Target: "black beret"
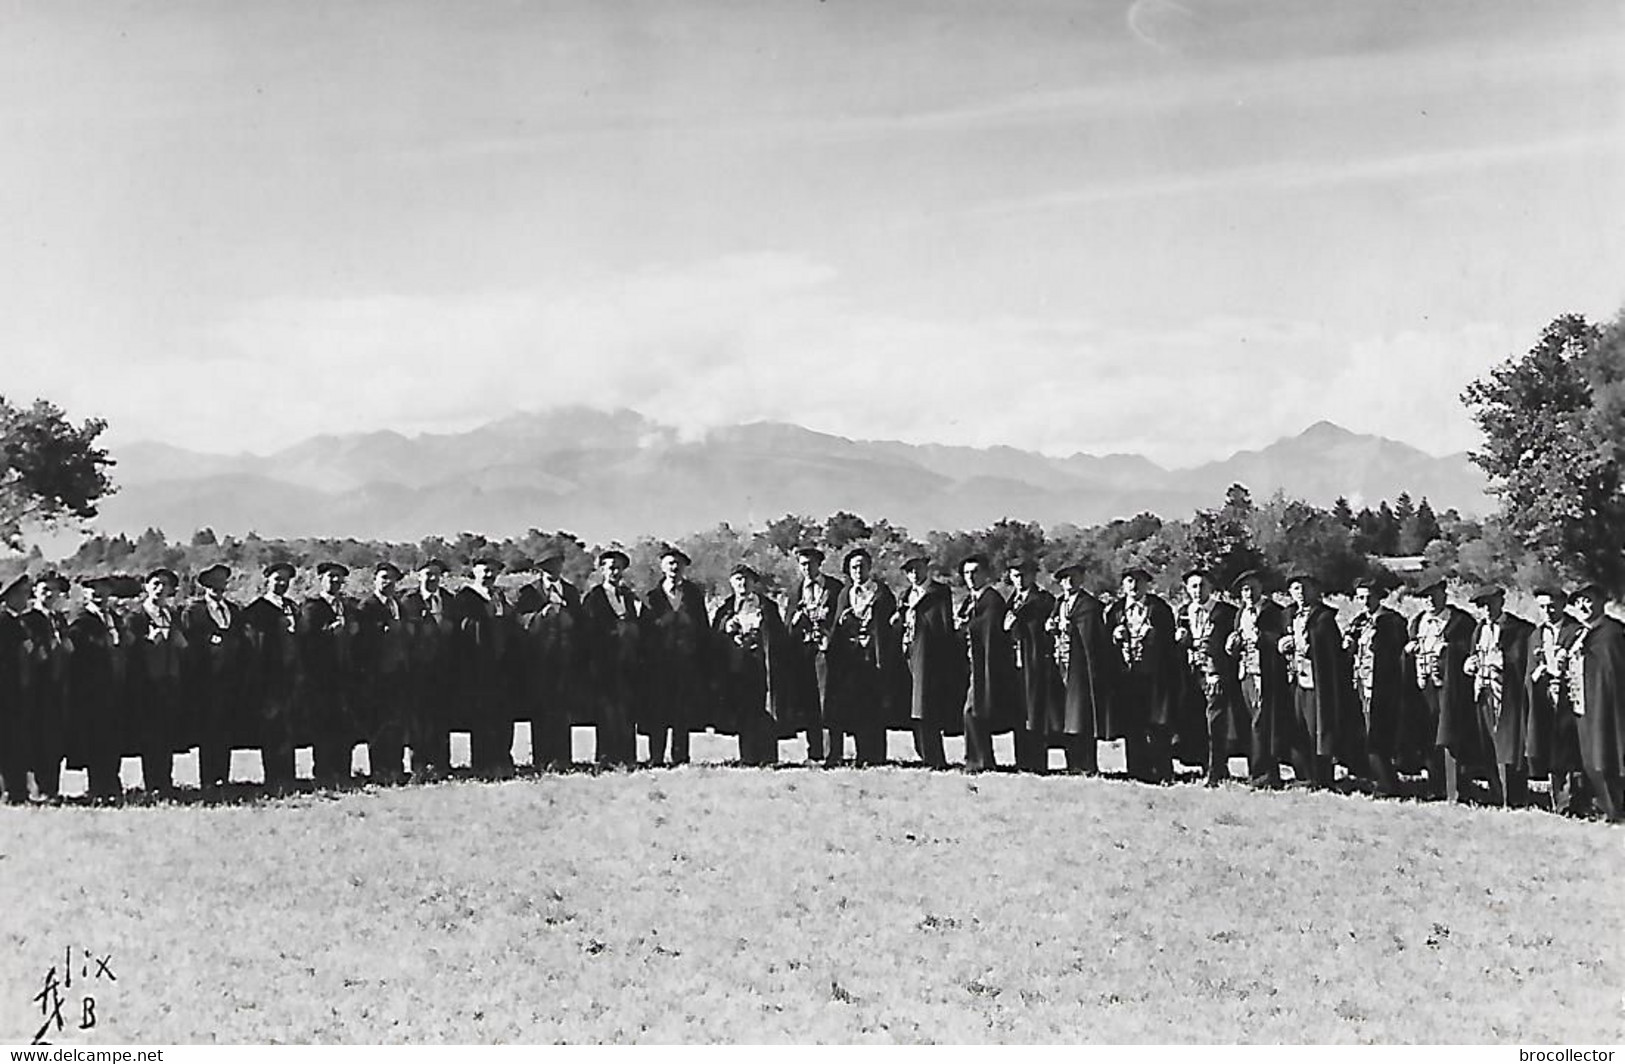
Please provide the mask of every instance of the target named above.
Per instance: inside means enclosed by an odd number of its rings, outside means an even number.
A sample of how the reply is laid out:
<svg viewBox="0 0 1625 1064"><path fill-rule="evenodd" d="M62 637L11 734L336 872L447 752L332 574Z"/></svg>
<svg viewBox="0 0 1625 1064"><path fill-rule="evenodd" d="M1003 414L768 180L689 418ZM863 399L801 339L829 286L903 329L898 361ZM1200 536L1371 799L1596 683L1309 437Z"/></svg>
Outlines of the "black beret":
<svg viewBox="0 0 1625 1064"><path fill-rule="evenodd" d="M1152 577L1149 571L1142 567L1130 567L1122 572L1119 580L1127 579L1132 577L1147 583L1151 582Z"/></svg>
<svg viewBox="0 0 1625 1064"><path fill-rule="evenodd" d="M482 566L493 571L502 571L505 567L502 561L494 556L487 555L474 558L470 563L470 568L478 567Z"/></svg>
<svg viewBox="0 0 1625 1064"><path fill-rule="evenodd" d="M730 571L730 577L739 576L744 576L753 581L758 580L759 576L755 569L745 563L741 563L734 566Z"/></svg>
<svg viewBox="0 0 1625 1064"><path fill-rule="evenodd" d="M688 566L692 564L692 559L682 550L676 546L668 545L661 551L660 560L664 561L667 557L676 559L681 565Z"/></svg>
<svg viewBox="0 0 1625 1064"><path fill-rule="evenodd" d="M805 545L798 547L795 551L795 555L799 558L809 558L821 562L825 560L826 556L825 552L817 546L813 545Z"/></svg>
<svg viewBox="0 0 1625 1064"><path fill-rule="evenodd" d="M316 572L318 576L324 576L333 573L337 573L341 579L349 577L349 569L341 563L330 561L325 561L320 563L316 567Z"/></svg>
<svg viewBox="0 0 1625 1064"><path fill-rule="evenodd" d="M848 568L853 560L860 557L872 561L872 555L868 549L860 547L849 550L843 558L843 568Z"/></svg>
<svg viewBox="0 0 1625 1064"><path fill-rule="evenodd" d="M966 565L975 564L986 569L988 565L988 560L985 554L979 553L973 553L962 558L959 563L958 568L963 569Z"/></svg>
<svg viewBox="0 0 1625 1064"><path fill-rule="evenodd" d="M930 559L926 556L922 554L916 554L905 559L900 566L901 571L907 573L919 568L929 571L931 564Z"/></svg>
<svg viewBox="0 0 1625 1064"><path fill-rule="evenodd" d="M1070 578L1075 579L1081 579L1085 576L1087 571L1084 565L1075 562L1064 564L1055 570L1052 575L1057 580Z"/></svg>
<svg viewBox="0 0 1625 1064"><path fill-rule="evenodd" d="M1476 588L1470 598L1471 603L1479 603L1505 597L1505 589L1497 585L1487 584Z"/></svg>
<svg viewBox="0 0 1625 1064"><path fill-rule="evenodd" d="M437 558L430 558L419 564L417 568L421 571L433 570L442 574L448 572L450 567L443 561Z"/></svg>
<svg viewBox="0 0 1625 1064"><path fill-rule="evenodd" d="M1181 583L1186 582L1195 576L1199 576L1212 580L1211 570L1200 566L1190 568L1183 573L1181 577Z"/></svg>
<svg viewBox="0 0 1625 1064"><path fill-rule="evenodd" d="M1018 571L1029 575L1034 574L1038 571L1038 563L1030 557L1023 557L1009 562L1006 566L1006 571Z"/></svg>
<svg viewBox="0 0 1625 1064"><path fill-rule="evenodd" d="M142 583L149 583L155 580L161 580L169 584L172 589L178 588L180 584L180 578L174 570L167 567L159 567L148 573Z"/></svg>
<svg viewBox="0 0 1625 1064"><path fill-rule="evenodd" d="M1264 583L1263 576L1257 569L1243 571L1232 581L1231 590L1238 591L1246 584L1250 582L1258 584L1262 590Z"/></svg>
<svg viewBox="0 0 1625 1064"><path fill-rule="evenodd" d="M220 563L216 563L205 568L196 574L194 581L201 586L215 590L224 590L228 584L231 577L231 571L229 567Z"/></svg>
<svg viewBox="0 0 1625 1064"><path fill-rule="evenodd" d="M291 580L296 574L296 570L292 563L285 562L274 562L266 566L263 571L263 575L268 578L280 573L284 573Z"/></svg>
<svg viewBox="0 0 1625 1064"><path fill-rule="evenodd" d="M391 562L387 561L383 561L374 566L374 574L388 574L392 579L399 580L404 575L402 570L398 566Z"/></svg>
<svg viewBox="0 0 1625 1064"><path fill-rule="evenodd" d="M599 553L597 561L601 565L611 560L618 560L623 567L629 566L630 560L626 553L618 549L610 548Z"/></svg>
<svg viewBox="0 0 1625 1064"><path fill-rule="evenodd" d="M25 592L31 587L32 581L26 572L14 578L0 590L0 601L12 601L19 591Z"/></svg>
<svg viewBox="0 0 1625 1064"><path fill-rule="evenodd" d="M546 553L535 562L535 568L539 570L546 570L552 567L562 565L565 556L560 552L556 551L551 551Z"/></svg>

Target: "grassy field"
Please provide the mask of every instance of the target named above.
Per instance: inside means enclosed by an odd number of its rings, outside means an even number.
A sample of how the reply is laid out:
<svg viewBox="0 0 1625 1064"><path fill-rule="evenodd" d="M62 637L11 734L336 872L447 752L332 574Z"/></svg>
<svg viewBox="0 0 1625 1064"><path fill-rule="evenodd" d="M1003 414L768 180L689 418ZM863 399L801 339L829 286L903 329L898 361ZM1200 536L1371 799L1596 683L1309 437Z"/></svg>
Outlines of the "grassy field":
<svg viewBox="0 0 1625 1064"><path fill-rule="evenodd" d="M110 956L117 983L76 976L61 1042L108 1041L1428 1041L1613 1042L1625 1037L1620 991L1625 985L1625 832L1543 814L1374 801L1356 796L1145 786L1113 780L881 770L751 770L698 765L676 770L536 777L494 785L464 782L217 807L0 809L0 1039L32 1035L43 973L70 946ZM86 985L97 995L97 1027L71 1030ZM698 757L725 757L732 745L700 739Z"/></svg>

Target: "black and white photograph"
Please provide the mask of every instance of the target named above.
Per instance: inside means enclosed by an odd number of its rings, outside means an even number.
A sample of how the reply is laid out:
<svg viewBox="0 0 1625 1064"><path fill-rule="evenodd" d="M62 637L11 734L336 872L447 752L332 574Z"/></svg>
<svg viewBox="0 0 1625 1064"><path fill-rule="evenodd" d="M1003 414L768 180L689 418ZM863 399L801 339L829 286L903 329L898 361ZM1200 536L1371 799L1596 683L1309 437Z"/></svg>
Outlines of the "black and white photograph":
<svg viewBox="0 0 1625 1064"><path fill-rule="evenodd" d="M1149 1046L1491 1046L1487 1060L1606 1061L1625 1037L1625 9L1615 0L191 0L0 0L0 1040L18 1061L185 1062L189 1046L1092 1044L1125 1061Z"/></svg>

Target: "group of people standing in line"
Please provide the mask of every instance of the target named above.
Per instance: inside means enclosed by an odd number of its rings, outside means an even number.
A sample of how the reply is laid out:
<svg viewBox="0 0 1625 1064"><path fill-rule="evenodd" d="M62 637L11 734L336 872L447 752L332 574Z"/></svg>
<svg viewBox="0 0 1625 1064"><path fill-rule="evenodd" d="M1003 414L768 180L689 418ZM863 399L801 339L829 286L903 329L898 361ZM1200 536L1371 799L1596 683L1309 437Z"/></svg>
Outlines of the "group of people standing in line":
<svg viewBox="0 0 1625 1064"><path fill-rule="evenodd" d="M779 599L746 564L732 569L727 597L712 611L680 548L663 550L660 582L640 594L624 580L629 558L617 549L597 556L598 581L585 593L564 577L561 554L535 561L536 579L516 588L499 587L497 559L477 558L455 592L440 561L422 564L409 591L397 565L378 562L367 595L346 595L347 568L331 561L316 566L317 594L295 602L291 563L267 565L260 595L243 605L227 596L232 570L215 564L194 575L198 593L183 603L175 571L82 579L82 605L69 617L70 583L58 574L16 578L0 592L0 771L8 802L57 801L62 765L86 768L93 800L122 801L121 758L140 757L143 793L159 799L174 793L173 756L196 748L205 795L228 783L232 749L258 748L269 793L295 788L294 749L310 746L316 787L349 786L355 746L365 743L373 783L435 780L450 772L450 733L469 733L472 772L488 779L513 775L513 725L528 721L536 769L569 768L572 726L593 725L600 766L636 766L638 733L648 736L648 765L684 764L695 731L736 735L742 764L776 764L780 741L804 735L809 762L860 766L884 763L888 730L908 730L925 766L945 769L944 736L964 735L964 770L995 769L993 736L1013 732L1016 770L1045 773L1058 747L1070 772L1097 773L1099 742L1123 740L1129 777L1154 784L1175 779L1175 762L1200 766L1210 786L1228 779L1231 760L1245 757L1250 785L1278 788L1283 764L1303 787L1358 786L1382 796L1484 797L1496 804L1528 803L1530 776L1548 776L1553 810L1621 818L1625 741L1625 627L1606 614L1602 588L1540 589L1534 622L1508 614L1502 588L1477 589L1467 611L1450 603L1445 579L1427 576L1413 592L1427 602L1409 621L1386 603L1393 590L1377 579L1357 583L1353 620L1342 626L1313 573L1291 576L1284 605L1252 571L1221 592L1208 570L1185 572L1177 608L1152 590L1152 574L1137 567L1122 573L1117 595L1096 596L1084 566L1060 566L1048 591L1027 560L995 570L981 554L961 560L954 589L924 555L906 559L901 589L877 579L868 550L847 551L839 578L824 572L825 552L813 545L796 551L800 579Z"/></svg>

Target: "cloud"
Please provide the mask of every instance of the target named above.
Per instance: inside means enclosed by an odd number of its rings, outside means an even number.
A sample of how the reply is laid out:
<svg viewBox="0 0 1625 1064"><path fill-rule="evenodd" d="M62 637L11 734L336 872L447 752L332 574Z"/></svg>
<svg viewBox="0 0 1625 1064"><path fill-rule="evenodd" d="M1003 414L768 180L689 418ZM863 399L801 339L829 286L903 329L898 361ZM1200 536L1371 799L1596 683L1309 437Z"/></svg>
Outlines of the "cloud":
<svg viewBox="0 0 1625 1064"><path fill-rule="evenodd" d="M458 430L519 410L576 404L633 408L691 434L751 420L782 420L853 437L1018 446L1056 453L1138 451L1170 464L1191 464L1271 441L1323 417L1446 452L1471 442L1471 428L1455 399L1465 382L1520 344L1489 326L1384 337L1349 337L1291 317L1219 317L1127 331L1068 317L919 318L874 311L835 295L835 271L820 262L782 254L757 254L635 272L562 292L269 300L245 307L216 331L223 354L204 365L222 383L217 402L166 411L154 436L212 450L268 450L318 432ZM140 406L158 394L151 374L108 376L107 391L131 389L119 406Z"/></svg>

